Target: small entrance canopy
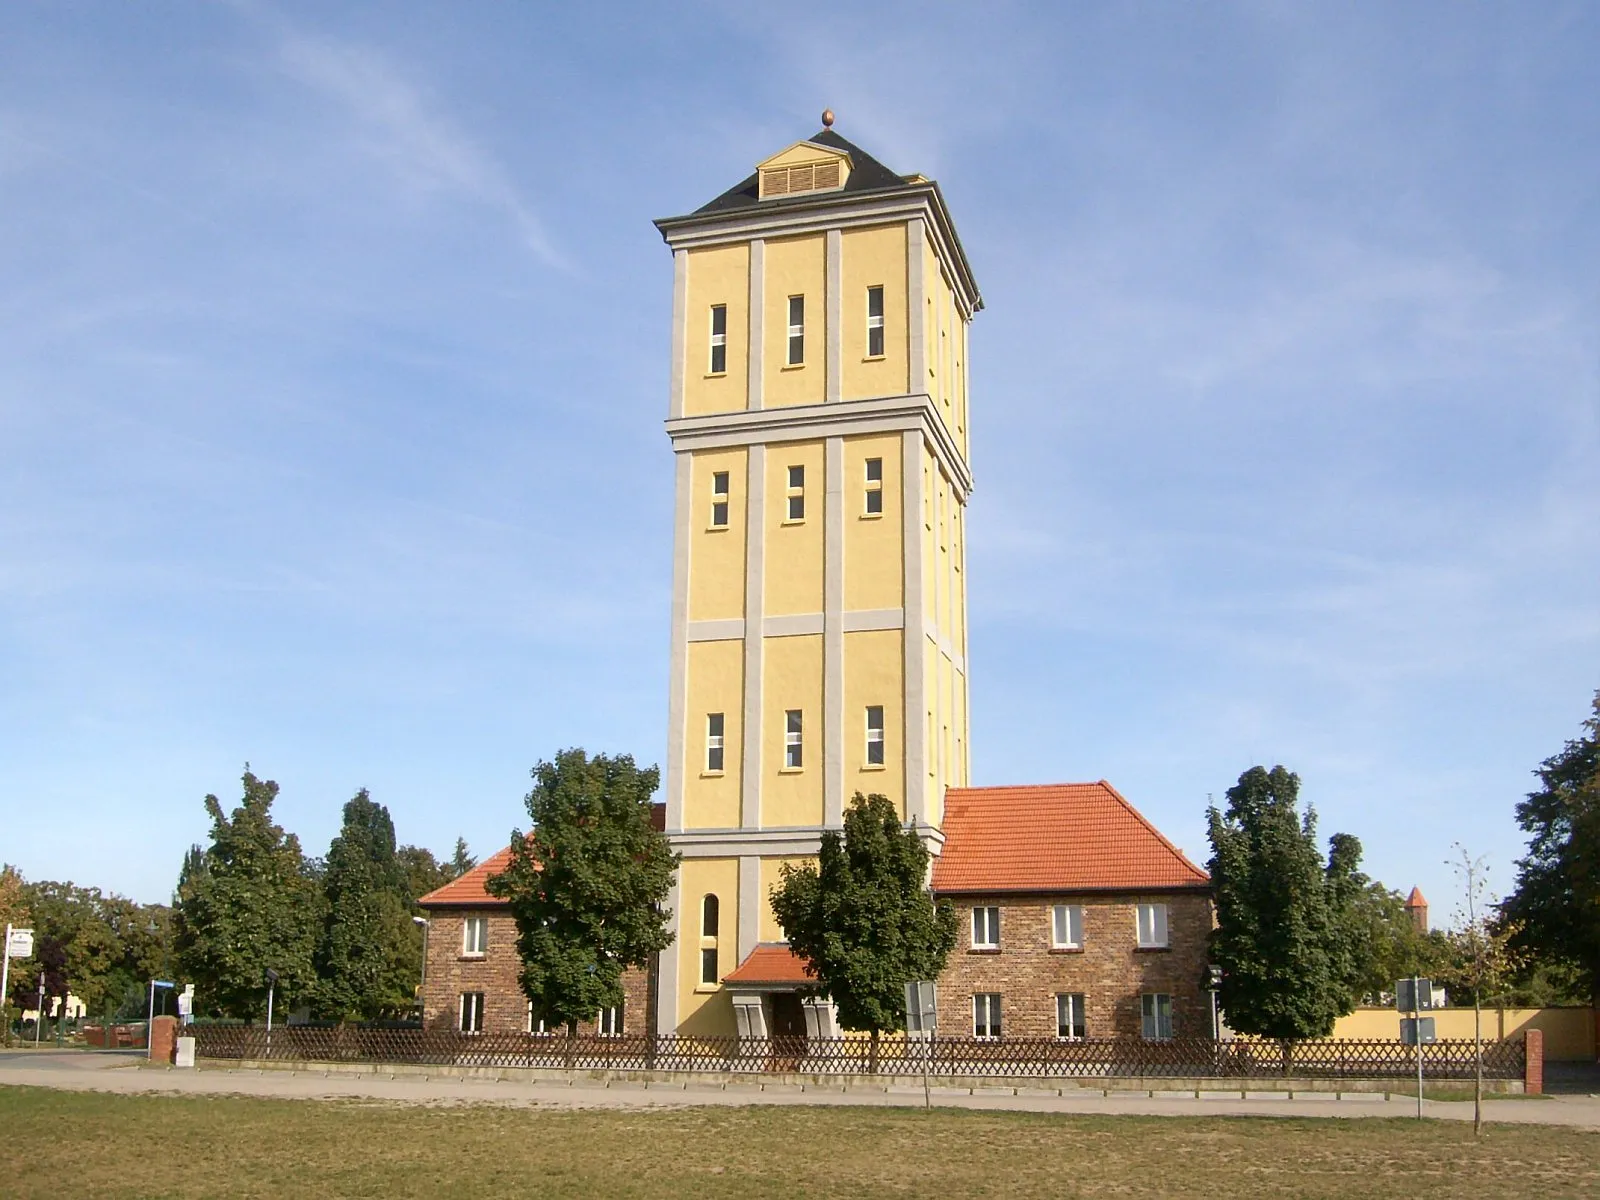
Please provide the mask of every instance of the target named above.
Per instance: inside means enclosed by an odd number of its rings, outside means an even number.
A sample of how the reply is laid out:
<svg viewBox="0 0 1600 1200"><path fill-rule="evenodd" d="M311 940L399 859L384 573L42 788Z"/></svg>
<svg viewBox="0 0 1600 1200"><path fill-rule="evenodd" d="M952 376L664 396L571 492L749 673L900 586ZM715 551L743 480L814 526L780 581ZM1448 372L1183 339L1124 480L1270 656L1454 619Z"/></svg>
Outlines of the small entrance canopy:
<svg viewBox="0 0 1600 1200"><path fill-rule="evenodd" d="M759 943L722 982L732 996L740 1037L794 1036L801 1034L809 1038L831 1038L838 1035L835 1007L825 997L801 997L797 993L816 984L806 973L806 960L794 954L786 943ZM803 1016L803 1028L796 1018Z"/></svg>

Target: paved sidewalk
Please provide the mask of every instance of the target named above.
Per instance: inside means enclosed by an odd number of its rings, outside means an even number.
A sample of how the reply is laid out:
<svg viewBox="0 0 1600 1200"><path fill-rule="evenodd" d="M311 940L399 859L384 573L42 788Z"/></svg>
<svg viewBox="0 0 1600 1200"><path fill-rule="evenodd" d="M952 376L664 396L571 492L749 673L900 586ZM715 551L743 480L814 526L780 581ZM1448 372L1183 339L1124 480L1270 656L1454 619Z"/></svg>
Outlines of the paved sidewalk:
<svg viewBox="0 0 1600 1200"><path fill-rule="evenodd" d="M190 1070L146 1066L122 1056L70 1053L0 1054L0 1084L131 1094L228 1095L299 1099L371 1099L423 1105L491 1104L551 1109L766 1105L921 1106L923 1097L918 1087L869 1089L858 1082L848 1088L793 1084L730 1083L726 1086L624 1083L577 1079L571 1083L354 1074L206 1067ZM943 1107L1073 1114L1201 1115L1351 1118L1407 1118L1415 1115L1415 1098L1365 1093L1283 1095L1268 1093L1218 1093L1199 1099L1188 1093L1029 1089L991 1092L933 1088L933 1103ZM1600 1130L1600 1096L1569 1095L1537 1099L1488 1099L1484 1104L1486 1121L1557 1125ZM1428 1118L1471 1121L1472 1103L1424 1101L1424 1113Z"/></svg>

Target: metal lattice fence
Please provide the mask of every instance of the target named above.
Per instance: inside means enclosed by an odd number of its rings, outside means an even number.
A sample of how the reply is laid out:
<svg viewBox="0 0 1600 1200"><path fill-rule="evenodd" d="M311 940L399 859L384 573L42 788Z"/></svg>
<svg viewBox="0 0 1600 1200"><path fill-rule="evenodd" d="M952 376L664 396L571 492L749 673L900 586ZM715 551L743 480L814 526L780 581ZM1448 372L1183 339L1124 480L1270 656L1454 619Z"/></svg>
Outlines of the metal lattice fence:
<svg viewBox="0 0 1600 1200"><path fill-rule="evenodd" d="M859 1037L823 1039L802 1037L726 1038L671 1035L565 1036L502 1032L474 1034L412 1028L280 1026L269 1034L260 1026L194 1026L199 1057L222 1060L433 1065L464 1067L831 1075L917 1075L925 1068L935 1076L1052 1077L1170 1077L1365 1079L1414 1077L1415 1048L1383 1040L1311 1040L1287 1044L1249 1040L1171 1039L1155 1041L1127 1038L1063 1040L1048 1038L934 1038L930 1044L898 1037L882 1039L875 1056L869 1038ZM1431 1080L1472 1078L1474 1071L1474 1043L1452 1039L1423 1046L1423 1074ZM1520 1039L1483 1043L1484 1075L1492 1079L1522 1079L1525 1067L1525 1043Z"/></svg>

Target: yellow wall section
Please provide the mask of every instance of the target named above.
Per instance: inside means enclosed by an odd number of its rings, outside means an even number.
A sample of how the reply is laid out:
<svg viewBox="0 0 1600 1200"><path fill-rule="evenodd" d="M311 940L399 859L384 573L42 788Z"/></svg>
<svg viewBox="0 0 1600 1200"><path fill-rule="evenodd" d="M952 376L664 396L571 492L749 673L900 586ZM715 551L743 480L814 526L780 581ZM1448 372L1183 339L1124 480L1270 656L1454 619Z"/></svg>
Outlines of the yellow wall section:
<svg viewBox="0 0 1600 1200"><path fill-rule="evenodd" d="M785 941L784 933L772 911L770 899L773 892L780 884L781 869L784 864L798 865L814 860L806 858L762 858L760 862L759 880L762 904L758 926L758 940L762 942L778 942Z"/></svg>
<svg viewBox="0 0 1600 1200"><path fill-rule="evenodd" d="M943 293L944 289L943 276L931 238L925 237L923 254L924 320L924 342L927 371L926 379L922 387L937 403L940 389L939 372L942 364L940 356L939 317L944 301Z"/></svg>
<svg viewBox="0 0 1600 1200"><path fill-rule="evenodd" d="M684 381L685 414L691 415L747 408L748 343L749 249L746 244L695 249L689 252ZM717 304L727 305L727 351L726 372L719 376L710 375L710 307Z"/></svg>
<svg viewBox="0 0 1600 1200"><path fill-rule="evenodd" d="M903 600L903 532L901 490L901 436L896 434L849 438L844 441L844 478L842 491L844 511L844 608L850 610L901 608ZM882 515L866 515L866 462L870 457L882 460Z"/></svg>
<svg viewBox="0 0 1600 1200"><path fill-rule="evenodd" d="M742 448L693 452L691 475L688 619L692 620L740 618L743 614L745 582L746 451ZM729 523L726 529L711 529L713 475L721 470L729 473Z"/></svg>
<svg viewBox="0 0 1600 1200"><path fill-rule="evenodd" d="M688 692L685 737L684 829L737 828L741 822L741 761L743 698L743 642L736 640L689 643L687 659ZM719 776L706 773L707 714L724 713L724 772Z"/></svg>
<svg viewBox="0 0 1600 1200"><path fill-rule="evenodd" d="M823 605L825 465L824 443L815 441L774 444L768 448L766 459L765 527L765 583L764 602L766 615L822 612ZM788 522L788 468L796 465L804 467L804 521L794 523Z"/></svg>
<svg viewBox="0 0 1600 1200"><path fill-rule="evenodd" d="M905 737L903 721L904 672L902 630L849 632L844 635L844 796L846 803L856 792L885 794L895 803L903 818L905 797L904 766ZM884 706L885 764L881 767L870 767L866 761L866 708L870 705Z"/></svg>
<svg viewBox="0 0 1600 1200"><path fill-rule="evenodd" d="M825 399L826 350L825 235L817 234L766 242L764 257L764 407L776 407L823 403ZM787 366L788 324L788 298L795 295L805 296L804 365Z"/></svg>
<svg viewBox="0 0 1600 1200"><path fill-rule="evenodd" d="M842 165L848 162L848 155L834 148L808 142L800 142L759 163L759 168L796 165L834 159L840 159Z"/></svg>
<svg viewBox="0 0 1600 1200"><path fill-rule="evenodd" d="M906 253L906 226L902 224L846 231L841 234L841 351L842 363L841 398L845 400L902 394L907 372ZM884 287L884 355L874 359L867 358L867 288L875 286Z"/></svg>
<svg viewBox="0 0 1600 1200"><path fill-rule="evenodd" d="M823 663L821 634L764 639L763 692L764 731L761 800L761 823L763 827L819 826L823 820L823 746L824 724L822 702ZM784 770L786 711L794 708L802 711L802 769L795 771Z"/></svg>
<svg viewBox="0 0 1600 1200"><path fill-rule="evenodd" d="M1593 1010L1586 1008L1538 1008L1483 1009L1482 1032L1485 1041L1519 1037L1535 1027L1545 1033L1545 1060L1594 1062L1596 1052L1596 1024ZM1393 1008L1360 1008L1337 1020L1331 1037L1343 1039L1373 1039L1399 1041L1399 1017ZM1471 1039L1474 1035L1474 1012L1469 1008L1451 1008L1431 1011L1438 1039Z"/></svg>
<svg viewBox="0 0 1600 1200"><path fill-rule="evenodd" d="M701 904L706 893L719 896L719 974L724 976L737 966L738 895L738 859L684 859L679 868L681 910L677 920L678 937L673 949L679 955L678 1008L680 1033L711 1035L732 1032L735 1022L728 993L712 989L700 990L700 930Z"/></svg>

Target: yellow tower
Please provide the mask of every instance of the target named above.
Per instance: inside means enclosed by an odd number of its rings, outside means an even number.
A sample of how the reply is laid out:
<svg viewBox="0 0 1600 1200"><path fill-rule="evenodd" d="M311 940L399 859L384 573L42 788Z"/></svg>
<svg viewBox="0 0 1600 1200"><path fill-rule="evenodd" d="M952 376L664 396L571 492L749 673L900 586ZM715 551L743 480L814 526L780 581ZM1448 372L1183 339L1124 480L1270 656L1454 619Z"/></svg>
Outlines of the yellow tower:
<svg viewBox="0 0 1600 1200"><path fill-rule="evenodd" d="M968 784L964 506L969 495L967 327L982 301L937 184L918 175L899 176L833 131L826 113L823 131L764 160L749 178L689 215L656 221L675 258L669 433L676 463L666 823L671 842L684 856L672 902L677 939L661 962L658 1021L661 1032L733 1033L755 1019L725 979L761 945L782 941L767 899L783 863L811 858L855 791L886 793L938 849L944 788ZM765 1020L783 1025L792 1006L768 1002Z"/></svg>

